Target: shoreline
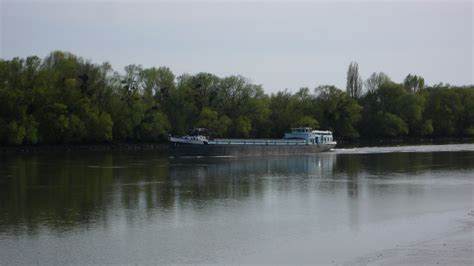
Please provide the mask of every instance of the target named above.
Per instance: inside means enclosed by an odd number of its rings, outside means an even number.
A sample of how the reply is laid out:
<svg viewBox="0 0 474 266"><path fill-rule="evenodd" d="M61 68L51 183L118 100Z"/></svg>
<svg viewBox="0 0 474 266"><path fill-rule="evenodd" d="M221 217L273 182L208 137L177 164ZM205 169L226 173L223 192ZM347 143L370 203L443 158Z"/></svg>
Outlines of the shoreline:
<svg viewBox="0 0 474 266"><path fill-rule="evenodd" d="M28 153L39 153L62 152L79 152L83 151L90 152L128 151L147 151L168 152L168 142L138 143L131 143L121 142L119 143L80 144L50 144L28 145L22 145L14 146L8 145L4 146L0 145L0 154L4 154L15 153L19 154ZM354 141L340 139L336 139L338 143L335 148L351 148L374 147L410 146L413 145L432 145L455 144L469 144L474 143L474 138L432 138L426 139L407 138L403 139L361 139Z"/></svg>
<svg viewBox="0 0 474 266"><path fill-rule="evenodd" d="M342 265L474 265L474 211L471 211L464 216L456 218L453 222L453 227L450 231L442 232L427 239L411 243L402 243L393 248L384 249L361 256Z"/></svg>
<svg viewBox="0 0 474 266"><path fill-rule="evenodd" d="M13 153L16 154L39 153L71 152L99 152L122 151L147 151L168 152L168 143L108 143L106 144L78 144L56 145L31 145L9 146L0 146L0 154L9 154Z"/></svg>
<svg viewBox="0 0 474 266"><path fill-rule="evenodd" d="M353 141L352 140L336 139L338 143L337 148L357 147L368 147L391 146L405 146L414 145L447 144L467 144L474 143L474 138L470 137L448 138L416 138L399 138L389 139L391 138L383 139L371 139L361 138L357 140Z"/></svg>

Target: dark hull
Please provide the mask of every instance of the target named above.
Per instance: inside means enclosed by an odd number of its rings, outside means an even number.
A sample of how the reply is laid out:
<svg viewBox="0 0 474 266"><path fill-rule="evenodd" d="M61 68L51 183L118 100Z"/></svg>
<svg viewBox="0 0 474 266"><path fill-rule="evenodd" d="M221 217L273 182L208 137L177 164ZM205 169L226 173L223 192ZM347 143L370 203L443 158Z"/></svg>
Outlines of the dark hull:
<svg viewBox="0 0 474 266"><path fill-rule="evenodd" d="M325 144L303 145L238 145L216 144L201 145L170 142L170 155L174 157L193 156L253 156L276 155L305 154L309 154L327 151L334 147L336 144Z"/></svg>

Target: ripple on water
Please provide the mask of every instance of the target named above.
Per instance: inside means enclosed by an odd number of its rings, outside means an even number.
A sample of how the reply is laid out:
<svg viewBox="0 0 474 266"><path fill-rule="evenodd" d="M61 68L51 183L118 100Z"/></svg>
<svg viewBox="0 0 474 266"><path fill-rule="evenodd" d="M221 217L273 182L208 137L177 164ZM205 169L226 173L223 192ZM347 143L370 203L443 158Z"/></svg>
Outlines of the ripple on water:
<svg viewBox="0 0 474 266"><path fill-rule="evenodd" d="M446 144L442 145L420 145L402 146L380 147L366 147L347 149L334 149L335 152L339 154L358 154L381 153L409 152L449 152L470 151L474 151L474 144Z"/></svg>

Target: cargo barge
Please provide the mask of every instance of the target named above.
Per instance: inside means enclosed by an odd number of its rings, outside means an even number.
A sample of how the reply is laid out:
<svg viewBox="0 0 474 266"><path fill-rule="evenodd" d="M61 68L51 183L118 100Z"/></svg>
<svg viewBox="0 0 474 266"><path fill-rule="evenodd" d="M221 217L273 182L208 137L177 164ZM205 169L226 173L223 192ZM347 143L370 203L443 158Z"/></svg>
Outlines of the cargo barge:
<svg viewBox="0 0 474 266"><path fill-rule="evenodd" d="M203 134L204 129L196 129L193 134L180 137L169 136L170 155L174 157L197 156L252 156L275 155L309 154L327 151L335 147L337 143L333 140L332 131L313 130L307 126L301 128L292 128L291 132L285 134L282 139L211 139Z"/></svg>

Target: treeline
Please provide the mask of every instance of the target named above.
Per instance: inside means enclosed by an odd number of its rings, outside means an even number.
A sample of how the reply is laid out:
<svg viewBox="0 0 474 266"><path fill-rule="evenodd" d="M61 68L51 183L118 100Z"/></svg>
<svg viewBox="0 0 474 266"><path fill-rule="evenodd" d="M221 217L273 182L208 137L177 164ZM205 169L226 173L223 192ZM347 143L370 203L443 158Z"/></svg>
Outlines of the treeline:
<svg viewBox="0 0 474 266"><path fill-rule="evenodd" d="M353 63L349 67L346 92L332 86L320 86L312 90L303 87L297 93L291 93L286 90L269 95L265 93L261 85L252 84L242 76L219 77L209 73L175 76L168 67L146 68L136 65L128 65L122 75L114 71L109 63L95 64L67 52L56 51L43 59L33 56L24 59L0 60L0 144L14 145L25 144L92 143L115 142L149 142L165 140L169 134L182 135L195 126L207 128L213 137L235 137L280 138L290 127L303 126L333 130L336 137L352 139L363 137L370 138L411 136L450 137L474 136L474 87L456 87L440 84L426 88L421 77L410 75L401 83L392 82L384 73L375 73L363 83L358 73L357 64Z"/></svg>

